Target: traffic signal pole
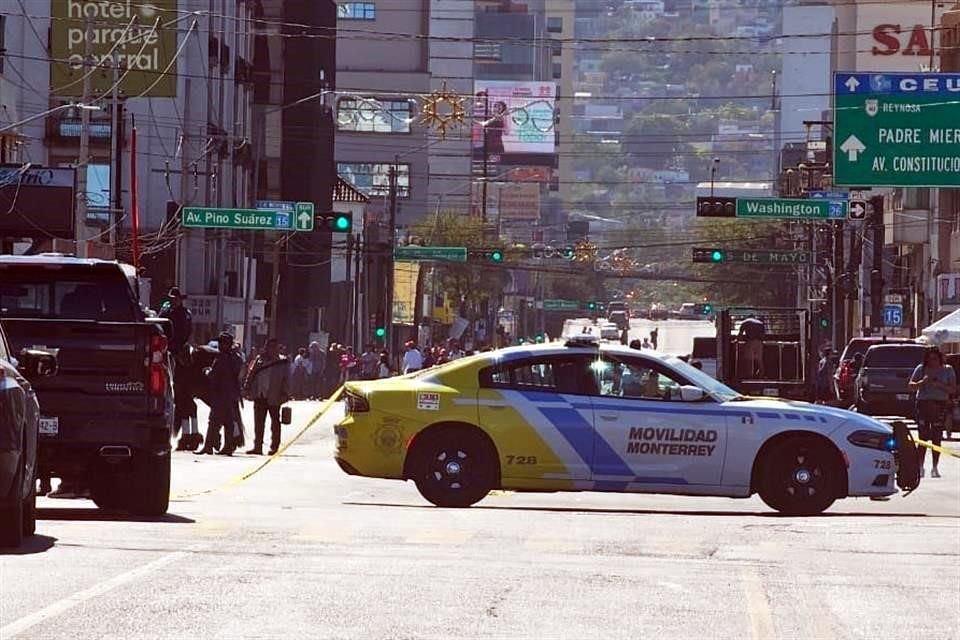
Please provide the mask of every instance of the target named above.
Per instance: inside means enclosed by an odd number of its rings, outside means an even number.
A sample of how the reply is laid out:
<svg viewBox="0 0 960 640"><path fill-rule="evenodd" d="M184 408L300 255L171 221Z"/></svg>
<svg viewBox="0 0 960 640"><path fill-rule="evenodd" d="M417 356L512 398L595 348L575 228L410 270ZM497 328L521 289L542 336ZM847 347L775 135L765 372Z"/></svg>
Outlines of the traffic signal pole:
<svg viewBox="0 0 960 640"><path fill-rule="evenodd" d="M884 196L876 196L870 199L873 207L870 224L872 231L872 265L870 279L871 320L870 324L871 328L879 330L883 325L883 260L884 224L883 218L884 212Z"/></svg>
<svg viewBox="0 0 960 640"><path fill-rule="evenodd" d="M388 254L384 260L387 272L387 286L384 316L384 325L386 332L384 339L385 348L392 358L394 352L393 303L395 286L394 267L394 256L396 244L396 226L398 179L397 172L399 164L399 155L395 155L394 162L389 171L389 201Z"/></svg>

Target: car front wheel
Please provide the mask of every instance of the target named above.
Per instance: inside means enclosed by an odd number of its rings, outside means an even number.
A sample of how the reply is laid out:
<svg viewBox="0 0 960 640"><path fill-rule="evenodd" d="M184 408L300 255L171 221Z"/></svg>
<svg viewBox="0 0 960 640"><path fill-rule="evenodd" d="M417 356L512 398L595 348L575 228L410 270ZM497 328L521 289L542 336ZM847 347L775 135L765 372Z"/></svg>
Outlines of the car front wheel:
<svg viewBox="0 0 960 640"><path fill-rule="evenodd" d="M786 439L778 443L766 454L762 463L759 490L760 497L768 506L785 515L816 515L829 508L837 498L841 472L836 454L823 442L810 436L799 436Z"/></svg>
<svg viewBox="0 0 960 640"><path fill-rule="evenodd" d="M416 444L412 454L416 456L413 468L413 478L421 495L432 504L442 507L468 507L482 500L496 484L495 473L496 455L482 435L472 431L457 429L445 429L433 434L426 434L425 440Z"/></svg>

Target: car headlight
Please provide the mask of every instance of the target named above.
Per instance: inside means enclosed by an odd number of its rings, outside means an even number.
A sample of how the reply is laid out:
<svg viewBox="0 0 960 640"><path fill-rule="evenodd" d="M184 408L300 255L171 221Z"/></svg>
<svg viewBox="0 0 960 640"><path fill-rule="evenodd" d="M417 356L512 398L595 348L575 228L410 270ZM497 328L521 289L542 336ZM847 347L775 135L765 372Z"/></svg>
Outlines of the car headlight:
<svg viewBox="0 0 960 640"><path fill-rule="evenodd" d="M345 395L346 412L350 414L368 412L370 409L369 403L366 397L349 392L348 391Z"/></svg>
<svg viewBox="0 0 960 640"><path fill-rule="evenodd" d="M852 444L856 446L890 452L896 450L896 440L892 434L879 431L869 430L857 430L847 436L847 440Z"/></svg>

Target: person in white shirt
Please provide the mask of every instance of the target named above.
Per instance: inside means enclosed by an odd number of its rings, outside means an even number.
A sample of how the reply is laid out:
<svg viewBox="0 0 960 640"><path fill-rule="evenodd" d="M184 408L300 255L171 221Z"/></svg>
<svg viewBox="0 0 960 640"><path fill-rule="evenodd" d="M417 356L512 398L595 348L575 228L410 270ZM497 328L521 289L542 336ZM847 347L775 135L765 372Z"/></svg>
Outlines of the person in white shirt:
<svg viewBox="0 0 960 640"><path fill-rule="evenodd" d="M410 341L405 344L407 349L403 355L402 366L403 374L406 374L418 371L423 368L423 356L414 342Z"/></svg>
<svg viewBox="0 0 960 640"><path fill-rule="evenodd" d="M447 361L450 362L465 357L465 353L459 346L458 342L454 337L447 340Z"/></svg>

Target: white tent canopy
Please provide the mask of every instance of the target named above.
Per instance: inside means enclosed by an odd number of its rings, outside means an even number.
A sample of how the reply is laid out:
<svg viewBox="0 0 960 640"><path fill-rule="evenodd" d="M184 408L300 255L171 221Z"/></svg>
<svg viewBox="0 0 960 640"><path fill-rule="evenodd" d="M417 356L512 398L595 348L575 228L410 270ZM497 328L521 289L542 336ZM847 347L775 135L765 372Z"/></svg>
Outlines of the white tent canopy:
<svg viewBox="0 0 960 640"><path fill-rule="evenodd" d="M922 336L926 338L932 343L938 345L949 343L960 343L960 310L956 310L925 328L921 332Z"/></svg>

